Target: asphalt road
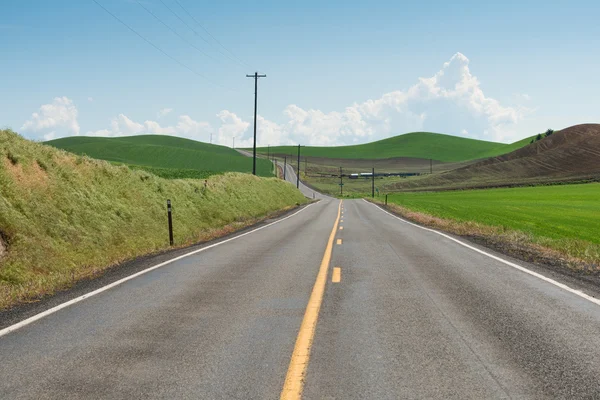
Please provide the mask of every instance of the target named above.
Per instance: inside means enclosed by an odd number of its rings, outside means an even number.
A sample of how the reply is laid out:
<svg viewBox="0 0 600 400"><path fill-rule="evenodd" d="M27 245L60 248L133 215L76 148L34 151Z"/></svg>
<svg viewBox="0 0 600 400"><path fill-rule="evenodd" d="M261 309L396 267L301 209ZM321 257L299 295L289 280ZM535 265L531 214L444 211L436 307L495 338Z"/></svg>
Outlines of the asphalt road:
<svg viewBox="0 0 600 400"><path fill-rule="evenodd" d="M600 305L430 231L404 223L363 200L344 201L342 215L338 218L339 200L325 198L287 219L156 269L0 337L0 399L160 398L221 399L277 399L290 378L288 371L299 347L299 332L309 334L308 351L301 351L305 370L299 381L305 399L371 399L600 398ZM316 308L306 306L315 299L320 275L326 277L322 299ZM333 238L330 263L327 257L329 237ZM306 320L317 315L316 330Z"/></svg>
<svg viewBox="0 0 600 400"><path fill-rule="evenodd" d="M331 199L331 197L320 193L305 185L300 181L297 180L297 173L296 175L297 164L295 163L292 164L293 160L291 160L290 163L286 163L278 161L276 161L277 165L286 170L285 175L286 180L296 186L297 185L299 190L308 198L313 199ZM252 153L241 149L235 149L240 153L248 157L252 157Z"/></svg>

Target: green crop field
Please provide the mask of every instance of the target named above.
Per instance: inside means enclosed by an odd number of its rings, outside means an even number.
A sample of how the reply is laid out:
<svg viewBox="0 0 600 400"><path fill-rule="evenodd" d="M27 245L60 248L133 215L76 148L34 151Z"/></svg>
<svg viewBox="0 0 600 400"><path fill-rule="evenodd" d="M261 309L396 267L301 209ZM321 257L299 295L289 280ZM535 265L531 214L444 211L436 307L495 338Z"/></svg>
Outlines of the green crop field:
<svg viewBox="0 0 600 400"><path fill-rule="evenodd" d="M587 184L546 186L499 189L442 192L405 193L389 195L388 201L410 209L443 218L465 222L469 221L510 230L520 231L528 234L552 248L565 250L572 255L584 258L593 258L599 255L581 254L583 252L598 251L600 247L600 201L600 184L591 183ZM575 242L586 242L593 247L579 245Z"/></svg>
<svg viewBox="0 0 600 400"><path fill-rule="evenodd" d="M252 160L247 157L228 147L204 143L178 137L158 135L141 135L137 136L112 138L88 137L69 137L45 142L50 145L80 155L86 155L93 158L131 165L138 169L144 169L166 178L180 177L201 178L212 175L227 172L252 172ZM261 176L273 176L273 166L269 161L257 159L257 174Z"/></svg>
<svg viewBox="0 0 600 400"><path fill-rule="evenodd" d="M301 155L311 157L351 159L381 159L403 157L430 159L446 162L459 162L495 156L510 152L528 144L531 138L527 138L511 144L484 141L428 132L416 132L397 136L375 142L359 145L332 147L318 147L306 146L301 149ZM297 147L291 146L278 146L269 148L258 148L259 153L267 154L267 151L279 155L289 154L293 156L297 154Z"/></svg>

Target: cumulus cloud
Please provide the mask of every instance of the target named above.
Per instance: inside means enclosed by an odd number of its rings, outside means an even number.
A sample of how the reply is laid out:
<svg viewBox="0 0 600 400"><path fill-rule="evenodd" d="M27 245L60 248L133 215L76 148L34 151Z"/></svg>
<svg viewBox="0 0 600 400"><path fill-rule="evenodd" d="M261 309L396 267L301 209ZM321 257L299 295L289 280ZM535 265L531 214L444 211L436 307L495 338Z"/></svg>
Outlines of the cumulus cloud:
<svg viewBox="0 0 600 400"><path fill-rule="evenodd" d="M209 123L196 121L189 116L183 115L179 117L177 125L173 126L163 126L156 121L147 120L142 123L133 120L123 114L119 114L116 118L113 118L110 124L110 129L104 129L96 131L90 131L85 134L89 136L105 136L109 137L124 136L128 136L142 134L153 134L172 135L186 137L197 140L205 140L208 132L210 132L211 127Z"/></svg>
<svg viewBox="0 0 600 400"><path fill-rule="evenodd" d="M171 108L163 108L157 113L157 117L160 118L164 117L171 113L174 110Z"/></svg>
<svg viewBox="0 0 600 400"><path fill-rule="evenodd" d="M372 99L346 107L343 111L325 112L312 109L307 110L295 105L289 105L283 110L284 122L280 124L258 117L258 141L260 145L294 144L299 143L315 145L336 145L361 143L413 131L429 131L461 135L483 139L504 141L518 139L517 123L533 110L521 106L515 107L502 105L499 101L484 94L479 81L470 71L468 58L461 53L456 53L437 73L430 77L417 79L417 83L405 90L387 93L376 99ZM242 122L237 116L229 111L223 111L218 115L227 115L230 120L238 119L237 126L241 126Z"/></svg>
<svg viewBox="0 0 600 400"><path fill-rule="evenodd" d="M80 131L80 127L78 121L78 111L72 100L66 97L56 97L52 103L41 106L38 112L33 113L30 120L26 121L21 128L22 131L29 132L37 132L51 130L61 129L68 134L79 135Z"/></svg>
<svg viewBox="0 0 600 400"><path fill-rule="evenodd" d="M235 114L227 110L223 110L216 115L219 119L221 124L217 132L216 143L223 145L228 145L232 144L234 136L238 147L247 147L253 144L248 129L250 123L244 121Z"/></svg>
<svg viewBox="0 0 600 400"><path fill-rule="evenodd" d="M363 143L413 131L431 131L497 141L513 141L519 139L518 124L522 119L535 110L521 105L522 101L516 101L516 105L506 105L485 94L477 77L471 73L469 59L461 53L455 53L433 76L417 78L415 84L406 89L387 93L376 99L372 99L350 105L341 111L325 112L313 109L305 109L293 104L287 106L278 121L269 120L259 115L257 119L257 141L259 145L297 144L316 145L337 145ZM236 146L252 146L252 118L245 119L228 110L223 110L216 115L219 128L214 132L208 122L197 121L186 115L179 116L177 124L173 126L163 126L157 121L136 122L121 113L111 121L110 128L87 133L91 135L118 136L151 133L183 136L200 140L207 141L210 131L216 134L216 143L229 146L236 137ZM23 127L29 130L65 128L75 134L79 133L76 108L68 98L58 98L51 104L43 106ZM172 109L164 108L157 114L157 120L171 113ZM517 99L528 101L531 97L522 93Z"/></svg>

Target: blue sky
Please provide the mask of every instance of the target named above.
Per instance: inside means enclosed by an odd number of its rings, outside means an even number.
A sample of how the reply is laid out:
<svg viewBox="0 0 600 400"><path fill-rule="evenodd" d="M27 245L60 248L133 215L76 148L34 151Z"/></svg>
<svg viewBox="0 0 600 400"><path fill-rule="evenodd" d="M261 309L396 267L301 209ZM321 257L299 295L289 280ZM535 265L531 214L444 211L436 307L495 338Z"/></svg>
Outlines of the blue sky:
<svg viewBox="0 0 600 400"><path fill-rule="evenodd" d="M0 2L0 55L0 126L9 127L34 140L79 134L113 136L160 132L208 142L211 132L215 142L229 145L235 135L238 145L250 145L253 111L253 81L244 76L257 70L268 75L259 82L259 144L297 143L334 145L365 142L416 130L427 130L508 143L550 128L558 129L582 122L600 122L598 72L600 64L600 5L592 1L504 1L494 4L478 1L379 1L303 1L210 2L186 0L138 0L101 0L97 1L161 49L199 74L190 72L143 41L90 0L4 0ZM144 10L144 6L185 38L185 42ZM185 12L189 12L202 26L197 25ZM203 27L226 48L219 46ZM170 7L189 27L166 7Z"/></svg>

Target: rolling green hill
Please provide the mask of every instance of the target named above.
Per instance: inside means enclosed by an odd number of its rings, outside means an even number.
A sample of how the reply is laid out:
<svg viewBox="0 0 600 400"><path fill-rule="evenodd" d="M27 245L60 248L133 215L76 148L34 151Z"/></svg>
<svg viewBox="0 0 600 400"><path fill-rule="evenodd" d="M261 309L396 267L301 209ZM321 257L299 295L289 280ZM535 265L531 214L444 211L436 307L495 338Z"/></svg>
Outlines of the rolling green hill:
<svg viewBox="0 0 600 400"><path fill-rule="evenodd" d="M252 172L252 160L225 146L214 145L177 137L158 135L141 135L137 136L112 138L94 137L68 137L54 140L44 143L80 155L86 155L93 158L131 165L139 169L145 169L157 175L169 178L178 177L200 178L224 172ZM272 164L266 160L258 159L257 164L257 174L261 176L272 176Z"/></svg>
<svg viewBox="0 0 600 400"><path fill-rule="evenodd" d="M466 161L495 156L510 152L528 144L531 138L527 138L511 144L506 144L465 138L442 134L426 132L414 132L366 144L334 147L303 147L301 151L302 156L344 159L382 159L404 157L430 159L445 162L455 162ZM270 152L276 154L296 154L297 148L293 146L270 147ZM267 148L259 148L260 153L267 154Z"/></svg>

